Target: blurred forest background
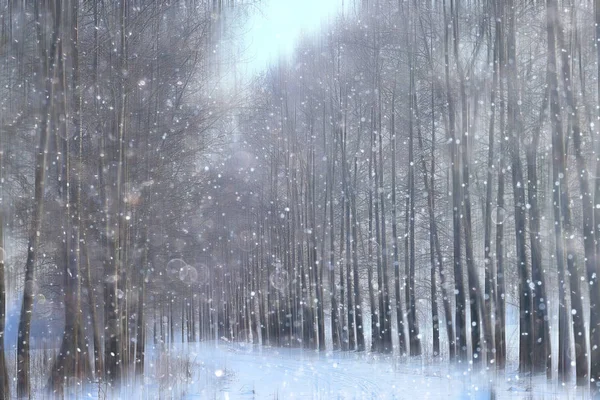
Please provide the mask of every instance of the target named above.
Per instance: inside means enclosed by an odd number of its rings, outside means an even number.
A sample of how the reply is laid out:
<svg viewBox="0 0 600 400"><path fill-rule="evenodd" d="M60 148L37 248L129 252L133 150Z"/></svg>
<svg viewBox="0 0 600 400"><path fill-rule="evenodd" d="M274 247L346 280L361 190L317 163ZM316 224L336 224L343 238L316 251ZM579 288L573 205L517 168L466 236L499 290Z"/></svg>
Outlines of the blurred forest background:
<svg viewBox="0 0 600 400"><path fill-rule="evenodd" d="M2 0L0 16L0 398L29 397L46 388L63 395L69 387L98 381L114 387L144 376L146 351L207 340L241 341L263 346L374 353L461 365L466 369L544 375L559 382L573 382L600 396L600 286L600 134L600 0L343 0L317 32L301 36L292 52L248 72L247 43L241 39L254 15L265 10L261 1L207 0Z"/></svg>

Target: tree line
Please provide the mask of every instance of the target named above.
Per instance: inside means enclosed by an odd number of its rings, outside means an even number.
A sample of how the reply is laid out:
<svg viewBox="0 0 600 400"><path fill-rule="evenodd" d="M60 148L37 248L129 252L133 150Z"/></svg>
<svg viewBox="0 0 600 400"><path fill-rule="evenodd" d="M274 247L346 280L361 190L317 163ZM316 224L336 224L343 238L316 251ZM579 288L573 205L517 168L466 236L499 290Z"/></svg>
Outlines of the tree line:
<svg viewBox="0 0 600 400"><path fill-rule="evenodd" d="M100 1L60 0L26 1L2 1L0 18L2 101L0 116L0 243L0 311L0 398L9 398L9 370L16 379L15 393L19 399L32 396L32 352L41 346L40 332L32 332L32 320L45 312L64 313L60 338L50 364L46 387L60 396L74 382L90 382L101 379L113 387L143 373L148 321L148 290L158 286L166 267L160 260L169 252L196 244L182 233L206 181L197 164L210 147L215 152L221 144L222 117L233 102L220 94L218 75L219 62L213 54L220 25L217 17L232 1L148 1L142 0ZM21 309L15 355L4 344L7 298L16 299Z"/></svg>
<svg viewBox="0 0 600 400"><path fill-rule="evenodd" d="M167 349L174 343L207 340L237 340L262 345L433 357L466 366L503 371L512 362L521 371L588 385L595 394L600 373L597 261L600 256L600 170L598 130L600 85L600 4L585 1L451 0L415 1L364 0L345 5L333 23L316 36L303 39L290 59L284 59L232 96L220 87L225 63L216 54L216 43L230 29L222 15L234 15L234 2L145 0L116 1L44 0L3 2L1 19L0 234L0 397L8 398L10 351L3 343L7 295L19 296L20 315L16 348L16 395L21 398L31 395L31 321L46 306L63 312L64 329L48 372L48 388L61 394L72 381L102 380L114 386L143 375L146 345ZM518 324L518 357L509 359L509 328Z"/></svg>
<svg viewBox="0 0 600 400"><path fill-rule="evenodd" d="M232 331L249 329L260 343L320 349L371 351L413 356L425 354L476 367L503 370L509 362L517 362L521 373L541 373L567 382L573 375L579 384L596 388L599 370L597 318L598 193L597 117L598 77L596 35L597 5L586 2L454 1L392 2L362 1L345 8L330 29L299 44L291 60L283 60L264 74L253 90L253 105L239 114L242 148L253 156L256 169L247 180L248 199L236 198L243 215L219 229L230 233L231 254L254 266L242 292L258 322L240 315ZM507 360L507 320L510 307L517 311L518 360ZM251 249L235 245L251 231ZM249 272L232 265L232 276Z"/></svg>

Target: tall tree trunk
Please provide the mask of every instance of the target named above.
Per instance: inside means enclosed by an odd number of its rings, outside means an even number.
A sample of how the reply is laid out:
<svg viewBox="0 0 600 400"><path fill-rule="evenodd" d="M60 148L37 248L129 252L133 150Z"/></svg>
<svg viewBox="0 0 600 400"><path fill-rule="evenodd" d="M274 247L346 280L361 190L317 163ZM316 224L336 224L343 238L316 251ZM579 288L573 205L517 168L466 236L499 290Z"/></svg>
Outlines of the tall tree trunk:
<svg viewBox="0 0 600 400"><path fill-rule="evenodd" d="M41 53L40 58L43 62L39 71L39 85L41 96L40 100L42 108L39 140L35 162L34 205L35 209L28 234L27 259L25 266L25 273L23 297L18 328L17 355L17 398L26 398L30 396L31 389L30 382L30 334L33 306L36 257L43 217L43 203L46 167L51 121L50 121L53 110L55 67L57 56L62 9L61 0L53 0L48 3L49 12L54 16L50 47L49 52L45 47L43 23L39 21L41 4L35 3L35 12L38 42L40 43Z"/></svg>
<svg viewBox="0 0 600 400"><path fill-rule="evenodd" d="M479 306L479 299L480 295L478 275L474 265L472 227L470 189L470 170L471 136L469 132L470 123L469 118L469 113L465 73L460 60L459 45L459 11L460 1L456 0L454 7L454 14L452 19L453 29L454 58L459 79L461 106L461 131L457 151L462 157L457 162L462 162L462 191L460 195L460 201L463 205L458 212L464 211L464 216L462 224L465 238L465 261L466 261L471 324L471 340L472 360L473 364L479 364L481 360L481 322ZM460 231L455 231L454 235L460 235Z"/></svg>
<svg viewBox="0 0 600 400"><path fill-rule="evenodd" d="M494 39L493 52L493 78L490 97L490 116L488 142L488 163L487 167L485 203L484 228L484 264L485 268L484 299L484 316L493 316L493 309L494 305L493 298L495 292L494 283L494 264L492 258L491 240L492 234L492 209L493 211L492 197L494 158L495 129L496 107L496 93L498 86L499 50L499 44L501 31L496 30ZM495 348L493 332L490 331L485 339L486 345L486 359L488 366L492 367L495 362L497 357L492 352Z"/></svg>
<svg viewBox="0 0 600 400"><path fill-rule="evenodd" d="M4 199L6 195L3 187L5 182L4 171L4 163L3 152L0 152L0 400L10 399L10 383L6 363L5 337L6 309L6 292L5 269L5 259L6 253L4 235L4 223L5 223L3 207L4 207ZM2 134L0 135L0 149L5 145Z"/></svg>
<svg viewBox="0 0 600 400"><path fill-rule="evenodd" d="M251 261L251 270L250 274L251 284L251 290L249 303L250 307L251 321L252 343L256 345L260 344L259 335L259 326L261 325L260 310L257 304L258 303L257 299L260 288L258 277L259 252L257 248L252 251ZM202 314L203 307L202 302L202 298L200 298L198 307L200 312L198 319L199 329L199 340L201 341L204 337L203 333L204 321ZM259 227L255 226L257 233L257 237L260 238L259 233Z"/></svg>
<svg viewBox="0 0 600 400"><path fill-rule="evenodd" d="M503 4L503 0L496 0L494 3L495 17L496 22L495 27L498 44L498 52L499 120L500 142L498 166L498 176L496 209L492 211L492 217L496 213L496 237L495 244L496 266L495 283L493 286L496 288L494 301L495 309L495 332L496 364L498 369L504 369L506 362L506 328L505 323L506 319L505 308L506 301L505 296L504 253L504 221L505 217L504 202L504 194L505 188L504 177L505 173L504 160L505 143L503 139L506 132L505 115L506 117L505 107L504 84L506 51L504 43L504 24L505 18Z"/></svg>
<svg viewBox="0 0 600 400"><path fill-rule="evenodd" d="M436 140L435 127L434 98L432 89L432 133L431 156L431 174L428 173L425 157L425 153L421 128L417 128L419 150L421 155L421 168L423 172L423 178L427 199L429 219L430 234L431 278L432 312L433 330L433 343L434 355L436 355L436 336L437 338L437 355L439 355L439 316L437 319L437 303L435 271L437 265L439 271L444 312L449 349L449 356L450 360L454 360L456 354L454 330L452 320L452 307L450 301L450 295L447 290L448 286L447 278L443 263L444 259L441 249L435 212L435 144ZM419 114L418 104L415 103L415 112L418 117Z"/></svg>
<svg viewBox="0 0 600 400"><path fill-rule="evenodd" d="M82 249L85 259L84 267L85 269L85 277L84 281L86 290L88 295L88 304L91 320L91 326L93 338L94 352L94 371L96 379L100 379L104 370L101 340L100 328L98 324L98 319L96 309L95 290L92 284L92 280L89 254L84 234L84 240L82 244Z"/></svg>
<svg viewBox="0 0 600 400"><path fill-rule="evenodd" d="M380 335L378 321L377 304L375 298L374 288L373 259L373 220L374 199L373 192L374 186L373 181L374 153L373 149L374 145L373 139L374 135L372 133L369 135L370 141L368 171L368 182L369 186L368 193L369 197L368 204L369 221L368 230L368 284L369 298L371 317L371 351L378 351L380 343L379 339ZM372 108L371 113L371 127L370 131L372 132L374 128L374 113ZM376 246L375 251L379 254ZM375 229L378 229L376 224ZM377 266L380 264L377 262Z"/></svg>
<svg viewBox="0 0 600 400"><path fill-rule="evenodd" d="M530 371L532 366L533 337L531 325L532 294L529 277L526 242L526 216L524 185L522 166L520 155L520 134L522 127L518 102L519 92L518 85L516 81L517 75L516 40L515 36L516 24L516 14L512 0L508 0L507 7L509 11L507 35L507 50L508 60L507 89L508 135L510 142L509 152L510 150L513 193L514 198L516 255L518 265L519 285L519 309L520 313L519 326L519 367L521 372Z"/></svg>
<svg viewBox="0 0 600 400"><path fill-rule="evenodd" d="M391 128L391 140L392 146L391 150L392 154L391 187L392 215L392 239L394 267L395 291L395 303L397 323L397 332L399 344L399 351L400 355L406 354L406 345L404 321L404 310L402 305L401 286L403 281L400 276L398 239L397 222L396 197L396 163L397 141L395 127L395 89L392 95Z"/></svg>
<svg viewBox="0 0 600 400"><path fill-rule="evenodd" d="M312 235L313 257L313 264L315 287L315 307L316 325L318 344L319 351L325 351L326 347L325 337L324 304L323 300L322 271L322 261L318 258L317 243L316 200L315 193L316 178L315 165L315 153L313 148L312 153L312 164L313 168L312 173L313 178L312 195L311 214L312 212Z"/></svg>
<svg viewBox="0 0 600 400"><path fill-rule="evenodd" d="M360 290L360 282L358 270L359 266L358 253L358 222L356 202L357 174L357 159L355 156L354 163L354 185L350 195L352 212L351 216L352 246L352 267L354 304L354 308L356 329L356 350L360 352L365 351L365 340L363 326L363 309L362 298Z"/></svg>
<svg viewBox="0 0 600 400"><path fill-rule="evenodd" d="M344 351L348 350L348 335L349 327L346 323L347 314L345 312L345 307L346 301L345 296L344 265L348 262L347 253L344 257L346 245L346 240L345 227L346 223L345 212L345 202L342 198L341 207L340 230L340 237L339 244L340 242L339 267L339 275L340 301L339 308L341 332L341 349ZM342 185L344 180L344 170L342 170ZM342 162L342 168L345 168L343 161Z"/></svg>
<svg viewBox="0 0 600 400"><path fill-rule="evenodd" d="M332 343L333 350L340 350L340 323L338 315L337 293L335 279L335 221L334 212L333 185L335 177L335 160L336 156L337 140L333 140L331 146L330 160L327 177L327 186L329 202L329 285L331 308L331 321Z"/></svg>
<svg viewBox="0 0 600 400"><path fill-rule="evenodd" d="M570 65L571 59L569 51L563 50L561 55L563 87L567 104L568 124L570 128L574 146L579 183L582 202L583 222L584 259L586 274L589 285L590 317L594 314L594 310L600 303L600 291L596 289L596 265L594 219L594 207L587 174L587 166L583 153L582 136L577 101L573 89L574 82ZM581 308L581 314L572 315L575 341L576 372L577 384L582 385L589 383L588 356L588 351L585 334L583 307L581 303L580 276L574 265L570 270L571 280L571 293L573 309L578 313ZM558 44L561 49L572 49L571 43L567 46L565 42L560 16L557 12L554 16L555 33L558 39ZM590 328L590 345L593 346L594 331ZM576 30L574 10L571 10L572 16L572 24ZM568 251L574 260L576 249L572 248ZM571 220L565 216L565 224ZM571 234L567 240L572 243ZM570 214L568 203L566 212Z"/></svg>
<svg viewBox="0 0 600 400"><path fill-rule="evenodd" d="M351 237L351 220L350 216L351 212L350 196L349 173L349 169L347 157L347 131L345 127L346 117L344 115L344 126L340 140L342 144L342 168L343 192L344 214L346 228L345 232L346 260L345 258L346 275L347 315L348 350L355 350L356 343L354 314L353 293L351 282L351 270L352 266L351 261L352 254Z"/></svg>
<svg viewBox="0 0 600 400"><path fill-rule="evenodd" d="M415 181L414 144L414 107L417 101L412 60L409 64L411 73L410 72L409 115L409 134L408 177L409 197L410 203L409 210L409 268L408 285L407 289L408 293L407 315L409 334L409 347L411 356L417 356L421 355L421 346L419 329L417 315L415 289L415 260L416 256L415 251Z"/></svg>
<svg viewBox="0 0 600 400"><path fill-rule="evenodd" d="M548 59L547 78L549 94L552 131L552 164L554 188L553 193L554 226L556 246L556 260L558 272L559 296L559 331L558 336L559 348L558 371L559 377L564 383L570 379L570 351L569 314L567 310L566 303L568 296L568 284L566 280L565 261L563 242L563 208L568 207L568 204L560 204L566 199L562 192L567 185L564 175L564 141L561 123L557 73L555 28L553 19L557 9L555 0L547 0L547 33Z"/></svg>
<svg viewBox="0 0 600 400"><path fill-rule="evenodd" d="M375 148L376 144L376 140L374 137L373 142L374 147L373 156L373 164L374 178L373 182L374 188L374 206L375 228L375 235L377 259L377 288L378 310L376 323L377 331L377 350L381 352L385 348L385 343L383 339L384 331L384 327L382 323L383 318L381 314L385 314L385 310L383 294L383 276L382 259L384 256L381 248L382 232L380 222L380 218L384 218L380 216L379 207L379 198L378 194L379 190L379 177L378 156ZM375 132L373 132L373 136L376 136Z"/></svg>
<svg viewBox="0 0 600 400"><path fill-rule="evenodd" d="M592 394L596 396L600 394L600 388L598 384L600 381L600 302L598 299L600 296L600 285L598 279L600 275L600 269L596 262L594 279L589 281L590 289L590 339L590 378L592 390ZM595 20L595 31L597 62L597 88L598 104L600 104L600 44L600 8L600 0L594 0ZM600 237L600 208L594 207L594 219L595 235L598 240ZM600 204L600 179L596 179L594 191L594 204ZM595 260L600 262L600 239L595 242ZM595 176L600 178L600 157L596 157ZM600 141L596 141L596 152L600 151ZM600 115L596 120L600 123ZM596 126L600 126L598 122ZM600 114L600 109L597 110Z"/></svg>
<svg viewBox="0 0 600 400"><path fill-rule="evenodd" d="M551 355L546 290L546 281L543 270L540 231L540 212L538 198L538 187L539 181L537 171L537 154L539 131L543 123L542 119L547 105L547 96L544 96L540 119L533 136L532 141L526 149L528 188L529 220L529 229L532 271L532 283L534 284L532 318L533 316L533 371L551 374Z"/></svg>
<svg viewBox="0 0 600 400"><path fill-rule="evenodd" d="M5 270L4 231L4 219L3 212L0 210L0 400L10 399L9 382L8 374L6 366L4 337L5 331L6 303ZM0 154L0 182L3 182L2 156ZM0 183L0 199L2 199L4 194L2 188L2 183ZM0 200L0 207L2 204L2 200Z"/></svg>
<svg viewBox="0 0 600 400"><path fill-rule="evenodd" d="M69 126L65 125L65 136L64 143L66 150L63 157L66 174L64 191L65 203L69 205L67 212L67 237L65 243L65 253L63 277L65 284L64 296L65 314L65 327L60 351L53 367L49 381L49 387L61 394L66 379L74 377L81 381L87 377L91 370L86 352L82 353L88 347L83 332L81 312L81 280L80 276L81 254L80 238L81 202L81 168L83 161L83 140L80 117L82 109L79 80L78 0L69 0L65 8L70 11L71 20L67 22L70 28L70 46L63 50L63 56L59 61L59 76L66 76L64 69L70 64L72 73L71 84L63 83L63 111L66 122L68 114L72 116L72 122L74 133L73 144L77 146L75 151L70 149L71 136L67 130ZM69 90L72 91L70 107L67 95ZM76 156L74 164L71 160L72 155Z"/></svg>
<svg viewBox="0 0 600 400"><path fill-rule="evenodd" d="M466 362L468 355L467 350L466 327L466 298L464 290L464 281L461 254L461 209L462 211L461 196L460 157L458 157L459 145L456 136L456 125L455 106L450 84L449 62L449 24L446 7L446 0L443 1L444 15L444 38L445 72L447 103L447 110L449 122L449 128L448 133L449 137L450 157L452 181L453 243L454 286L455 298L455 315L456 353L459 362Z"/></svg>
<svg viewBox="0 0 600 400"><path fill-rule="evenodd" d="M381 99L379 99L380 108L379 113L378 129L379 159L379 188L378 190L380 197L379 205L381 213L380 217L381 227L381 249L382 261L381 265L382 281L382 287L380 287L382 298L382 305L380 308L380 320L382 336L382 348L383 352L389 353L393 351L391 333L391 312L389 296L388 259L385 205L384 176L383 172L384 170L382 125L381 122ZM381 96L381 89L378 94Z"/></svg>
<svg viewBox="0 0 600 400"><path fill-rule="evenodd" d="M148 273L149 263L149 249L147 237L148 228L145 224L142 235L143 251L141 263L141 270L137 275L137 286L138 294L136 316L135 366L134 367L136 375L144 375L144 370L145 359L146 325L144 312L146 289L146 277ZM189 301L194 305L194 297L190 291ZM195 330L192 334L188 340L195 340ZM193 306L190 310L193 318Z"/></svg>

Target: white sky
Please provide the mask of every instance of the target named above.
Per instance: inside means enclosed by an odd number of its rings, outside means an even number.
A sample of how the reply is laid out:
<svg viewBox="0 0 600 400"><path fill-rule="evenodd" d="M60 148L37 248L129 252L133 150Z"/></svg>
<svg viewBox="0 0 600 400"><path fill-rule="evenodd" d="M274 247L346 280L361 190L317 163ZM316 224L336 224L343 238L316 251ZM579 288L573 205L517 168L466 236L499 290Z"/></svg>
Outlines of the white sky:
<svg viewBox="0 0 600 400"><path fill-rule="evenodd" d="M246 40L248 48L248 58L250 59L249 72L259 71L278 59L280 55L290 55L298 41L303 33L312 33L317 31L329 16L333 16L336 11L341 8L342 0L264 0L250 22Z"/></svg>

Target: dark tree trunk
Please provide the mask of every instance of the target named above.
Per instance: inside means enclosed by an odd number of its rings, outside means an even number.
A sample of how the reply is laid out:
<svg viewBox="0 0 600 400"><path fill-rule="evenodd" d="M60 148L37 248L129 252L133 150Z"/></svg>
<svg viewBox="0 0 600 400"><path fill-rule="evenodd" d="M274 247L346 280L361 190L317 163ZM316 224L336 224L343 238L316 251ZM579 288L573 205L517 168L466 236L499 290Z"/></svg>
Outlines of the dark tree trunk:
<svg viewBox="0 0 600 400"><path fill-rule="evenodd" d="M23 298L18 328L17 355L17 398L26 398L30 396L31 389L30 382L30 331L33 306L36 256L43 217L43 203L47 155L50 134L51 116L53 112L54 84L55 68L62 11L61 0L54 0L48 3L49 11L54 17L51 42L49 52L44 45L40 45L41 51L40 58L39 83L40 93L44 93L40 99L42 114L40 127L39 142L36 152L35 166L34 211L28 234L27 257L25 265L25 272ZM42 5L35 2L35 11L38 43L45 43L44 37L43 26L39 18L42 11L39 9Z"/></svg>
<svg viewBox="0 0 600 400"><path fill-rule="evenodd" d="M395 90L392 96L391 127L391 138L392 146L391 150L392 154L391 187L392 215L392 239L394 267L395 291L395 303L397 323L397 330L399 345L399 351L400 355L406 354L406 345L404 321L404 310L402 305L401 286L403 280L400 276L398 239L397 220L396 197L396 161L397 143L395 127Z"/></svg>
<svg viewBox="0 0 600 400"><path fill-rule="evenodd" d="M506 125L505 120L504 73L505 55L506 52L504 42L504 12L502 0L495 0L494 5L496 22L495 27L498 46L498 53L499 119L500 143L498 163L497 206L496 210L492 210L492 217L496 213L496 236L495 245L496 265L495 284L493 285L496 289L494 298L495 312L495 334L496 364L499 369L504 369L506 364L506 350L505 303L506 305L505 292L504 259L504 220L505 216L504 203L504 195L505 187L504 176L505 172L504 161L504 154L505 148L504 141Z"/></svg>
<svg viewBox="0 0 600 400"><path fill-rule="evenodd" d="M590 360L590 381L592 381L592 394L596 396L600 394L600 387L597 386L600 381L600 285L598 279L600 275L600 267L597 265L600 260L600 239L595 242L595 261L596 259L594 279L590 280L589 284L590 296ZM595 35L596 43L600 43L600 0L594 0L595 20ZM598 104L600 104L600 46L596 44L597 60L597 86ZM594 208L594 223L596 239L600 238L600 208ZM600 179L596 179L594 190L594 204L600 204ZM600 158L597 158L595 168L595 176L600 178ZM600 151L600 141L596 141L596 151Z"/></svg>
<svg viewBox="0 0 600 400"><path fill-rule="evenodd" d="M462 227L464 232L465 254L465 259L467 270L467 275L471 325L471 338L472 364L479 364L481 360L481 330L482 320L480 316L479 299L481 295L478 276L474 263L472 229L470 189L470 171L471 135L469 135L470 121L469 114L465 72L460 61L459 45L459 11L460 1L455 1L452 20L453 28L454 57L459 79L461 106L461 131L458 137L454 137L461 142L456 144L457 157L455 162L462 163L462 191L459 196L463 206L457 212L464 212ZM460 231L455 231L454 236L460 236ZM457 195L453 189L453 196ZM458 154L462 155L460 160Z"/></svg>
<svg viewBox="0 0 600 400"><path fill-rule="evenodd" d="M532 291L529 285L529 278L526 241L526 216L524 184L522 165L520 157L520 134L522 127L518 102L517 64L515 31L516 27L516 15L512 0L508 0L507 9L511 11L508 19L507 50L508 59L507 90L508 134L511 144L509 148L511 161L512 183L514 200L516 253L519 277L519 309L520 313L519 326L520 333L519 338L519 369L523 372L530 371L532 366L533 334L531 325L532 297Z"/></svg>
<svg viewBox="0 0 600 400"><path fill-rule="evenodd" d="M382 257L381 242L382 238L380 226L379 198L378 194L379 186L378 172L379 168L377 163L378 159L377 153L374 149L373 153L374 187L374 206L375 228L375 235L377 259L377 288L378 310L376 323L377 331L377 351L383 351L385 344L383 339L384 331L384 327L382 324L382 314L385 314L385 310L383 294L383 286ZM376 144L375 139L373 139L374 148Z"/></svg>
<svg viewBox="0 0 600 400"><path fill-rule="evenodd" d="M350 196L349 171L347 156L347 132L345 127L341 133L340 140L342 144L342 170L343 192L344 214L346 228L345 233L345 237L346 257L345 261L346 273L346 283L347 307L346 305L347 316L348 350L355 350L356 345L355 326L354 316L355 317L352 286L351 281L351 273L352 267L351 260L352 256L351 237L351 220L350 216L351 212ZM344 121L346 120L346 116L344 116Z"/></svg>
<svg viewBox="0 0 600 400"><path fill-rule="evenodd" d="M340 322L338 316L338 307L336 294L337 294L335 279L335 221L334 212L333 185L335 177L335 163L337 142L335 139L331 145L330 164L327 177L327 186L329 201L329 285L331 308L331 321L332 343L333 350L340 350Z"/></svg>
<svg viewBox="0 0 600 400"><path fill-rule="evenodd" d="M496 139L494 136L495 129L496 107L496 93L498 86L499 50L499 44L501 31L496 29L494 40L493 53L493 79L490 97L490 116L488 142L488 159L486 183L484 226L484 263L485 267L484 300L484 314L491 317L493 313L494 302L493 296L496 291L494 285L494 264L492 258L491 242L492 232L492 213L493 209L492 198L494 156L494 143ZM494 332L490 331L485 339L486 345L486 359L488 366L493 367L492 363L496 362L497 356L491 352L495 349L494 336Z"/></svg>
<svg viewBox="0 0 600 400"><path fill-rule="evenodd" d="M448 285L446 273L443 262L443 256L439 239L437 222L435 214L435 146L436 140L434 118L435 114L432 113L432 134L431 157L431 174L428 173L424 153L423 136L421 130L417 128L419 150L421 154L421 168L423 172L423 180L427 197L429 220L430 234L431 280L432 311L433 331L433 343L434 355L439 355L439 319L437 309L437 293L435 270L437 265L439 270L444 312L449 349L449 356L450 360L454 360L456 354L454 330L452 320L452 307L450 301L450 296L447 289ZM432 111L434 110L434 98L432 89ZM415 113L419 115L418 107L415 103Z"/></svg>
<svg viewBox="0 0 600 400"><path fill-rule="evenodd" d="M384 179L383 173L384 169L383 148L382 139L383 141L381 118L381 110L379 110L378 134L379 154L379 187L378 191L380 195L379 203L380 211L381 233L380 237L381 241L381 251L382 263L381 261L382 285L380 291L382 299L380 306L380 321L382 337L382 352L389 353L393 351L391 333L391 312L389 296L388 261L387 239L385 206ZM379 93L381 96L381 89ZM381 99L378 101L381 103Z"/></svg>
<svg viewBox="0 0 600 400"><path fill-rule="evenodd" d="M559 379L566 383L570 378L570 351L569 314L566 303L569 291L566 279L563 231L563 208L568 207L568 204L560 204L567 198L561 193L567 185L564 175L564 141L560 116L561 112L559 100L556 55L556 39L553 20L555 11L557 13L556 3L552 0L547 0L547 23L548 57L547 79L549 92L552 133L552 158L553 182L558 183L553 192L554 227L556 246L556 260L558 272L559 296L559 340L558 371Z"/></svg>
<svg viewBox="0 0 600 400"><path fill-rule="evenodd" d="M461 254L461 212L462 208L461 199L460 159L458 155L459 147L456 136L456 125L455 106L450 85L449 60L449 24L445 2L444 0L444 43L445 65L446 89L449 125L448 136L449 134L450 159L452 175L452 183L453 241L454 290L455 294L455 317L456 351L457 357L459 362L467 362L468 353L467 350L466 327L466 298L464 290L464 281ZM453 13L451 9L452 18L454 18Z"/></svg>
<svg viewBox="0 0 600 400"><path fill-rule="evenodd" d="M88 306L90 314L94 349L94 372L96 379L100 379L104 370L103 363L101 336L99 329L95 298L95 290L92 284L92 280L89 255L85 238L82 244L82 249L85 259L84 267L85 269L85 274L84 283L88 296Z"/></svg>
<svg viewBox="0 0 600 400"><path fill-rule="evenodd" d="M563 50L561 54L563 88L567 105L568 123L571 129L570 136L573 140L582 202L583 221L584 261L587 279L589 284L590 318L590 324L596 305L600 305L600 292L596 287L596 265L594 219L594 207L588 179L586 162L583 154L582 143L582 136L577 101L572 86L573 82L570 65L571 59L570 52ZM585 335L584 315L580 285L580 273L576 269L575 259L576 253L571 233L567 236L569 243L568 261L572 260L574 265L569 265L572 306L577 313L572 316L575 342L576 373L577 383L585 386L590 380L588 366L588 350ZM559 15L557 12L554 16L555 33L558 39L558 44L562 50L572 47L565 43L563 30ZM569 229L572 233L574 230L570 223L570 204L562 204L566 209L566 214L564 218L565 225L569 222ZM599 342L594 342L594 330L590 328L590 346ZM567 201L571 202L566 191Z"/></svg>
<svg viewBox="0 0 600 400"><path fill-rule="evenodd" d="M5 255L4 244L4 217L1 210L0 212L0 400L10 399L9 382L8 374L6 366L4 337L5 329L6 303L5 270L5 263L4 259ZM0 183L3 179L2 161L3 162L2 156L0 154ZM0 192L0 198L2 198L2 192ZM2 201L0 199L0 206L2 205ZM2 186L0 185L0 191Z"/></svg>
<svg viewBox="0 0 600 400"><path fill-rule="evenodd" d="M380 336L378 321L377 303L376 303L373 285L374 285L373 263L373 229L373 191L374 187L373 180L374 154L373 148L374 144L373 140L374 134L369 134L370 139L368 171L369 192L368 209L369 216L368 239L368 267L367 271L368 275L368 283L369 299L371 315L371 351L378 351L380 344L379 340ZM371 132L374 127L374 117L373 110L371 110ZM378 244L376 244L375 250L378 254ZM379 265L379 261L377 261L377 266ZM376 224L375 229L378 229Z"/></svg>
<svg viewBox="0 0 600 400"><path fill-rule="evenodd" d="M421 355L421 346L419 329L417 315L415 289L416 282L415 281L415 260L416 256L415 251L415 183L414 142L414 123L413 119L414 113L414 108L417 103L417 99L412 62L409 63L411 74L409 100L409 146L408 165L409 177L408 181L410 206L409 207L409 266L408 285L407 289L408 293L407 316L409 335L409 351L411 356L417 356Z"/></svg>
<svg viewBox="0 0 600 400"><path fill-rule="evenodd" d="M250 309L250 328L252 335L252 343L256 345L260 343L259 338L259 331L258 327L261 325L260 312L257 303L258 292L260 289L258 275L259 254L257 249L254 249L252 253L250 261L251 265L250 279L251 281L251 289L249 305ZM204 322L200 314L198 321L199 327L200 341L202 338ZM199 300L199 309L201 313L203 308L202 303L202 297Z"/></svg>
<svg viewBox="0 0 600 400"><path fill-rule="evenodd" d="M72 104L62 102L64 116L71 115L76 140L70 140L64 125L66 139L61 141L66 150L62 158L66 175L65 186L62 191L64 204L69 204L66 223L68 236L65 242L64 270L63 274L64 284L65 327L60 351L52 370L48 387L61 394L66 379L73 377L77 378L80 382L87 378L91 371L86 350L88 347L83 332L81 310L81 281L80 277L81 255L80 235L81 191L81 173L80 168L73 168L71 158L76 158L75 166L82 165L83 157L83 143L80 117L82 109L79 81L78 0L68 0L67 7L71 14L70 27L70 48L63 49L63 56L59 60L59 75L65 76L65 67L71 55L72 80L70 85L62 81L62 90L66 93L72 91ZM79 145L72 150L70 144Z"/></svg>
<svg viewBox="0 0 600 400"><path fill-rule="evenodd" d="M533 334L533 372L545 372L550 379L552 367L547 299L546 294L546 281L542 261L542 246L540 234L540 215L538 189L539 182L537 170L537 152L540 134L548 104L547 91L543 100L537 125L532 134L531 142L526 147L527 172L528 184L529 224L529 231L532 266L532 281L535 285L532 302Z"/></svg>
<svg viewBox="0 0 600 400"><path fill-rule="evenodd" d="M357 173L357 160L355 156L354 163L354 190L351 191L351 197L352 217L351 221L352 241L352 267L353 283L354 307L356 330L356 350L360 352L365 351L365 341L363 327L363 311L362 298L360 290L358 268L359 268L358 253L358 223L356 201Z"/></svg>
<svg viewBox="0 0 600 400"><path fill-rule="evenodd" d="M144 373L145 356L146 328L144 312L146 289L146 277L148 273L149 263L149 248L147 240L147 226L144 226L142 235L143 251L141 263L142 268L138 275L137 287L138 293L136 316L136 328L135 369L136 375L143 375ZM194 305L194 298L192 294L192 290L190 290L190 302ZM187 340L195 340L195 332L192 333L191 337ZM193 306L191 312L193 318Z"/></svg>

